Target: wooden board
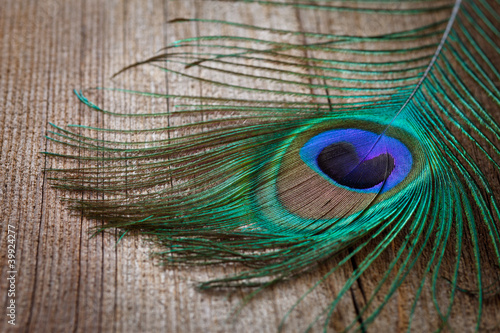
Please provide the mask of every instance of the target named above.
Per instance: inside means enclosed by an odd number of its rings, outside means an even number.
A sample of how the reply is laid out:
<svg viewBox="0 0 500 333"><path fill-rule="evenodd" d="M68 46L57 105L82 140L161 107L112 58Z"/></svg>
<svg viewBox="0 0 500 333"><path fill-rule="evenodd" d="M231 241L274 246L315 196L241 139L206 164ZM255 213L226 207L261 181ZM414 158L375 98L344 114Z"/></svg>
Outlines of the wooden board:
<svg viewBox="0 0 500 333"><path fill-rule="evenodd" d="M246 293L238 290L231 293L203 293L195 289L196 282L233 272L236 267L166 268L149 258L150 245L138 236L125 237L117 246L118 233L99 234L91 239L89 231L103 222L89 220L68 211L60 198L71 195L50 187L43 168L64 166L68 161L48 159L39 152L58 149L43 137L50 128L49 122L63 125L71 123L98 126L131 125L131 120L115 119L90 111L76 100L72 90L89 87L114 85L110 77L124 66L152 55L169 42L201 33L199 24L170 25L167 21L180 17L198 17L202 14L234 19L245 17L256 24L263 22L274 28L298 30L315 24L309 14L293 9L248 10L236 4L228 13L223 5L200 1L120 0L70 0L4 0L0 6L0 154L0 303L3 309L0 324L0 332L274 332L285 314L298 298L332 266L324 262L315 270L264 292L247 305L237 317L230 315ZM338 293L353 268L344 267L310 295L298 309L290 314L284 332L302 332L318 313L312 310L322 308ZM418 274L410 274L408 281L396 294L374 324L368 328L368 332L393 332L403 330L408 321L407 312L419 282ZM343 300L330 325L330 330L343 330L356 316L356 308L366 302L366 293L374 288L371 279L364 277ZM136 73L125 73L121 81L175 93L198 91L203 95L218 93L201 84L188 86L181 78L153 77L151 82ZM7 235L9 227L16 232L16 279L15 284L16 326L9 325L5 310L8 305ZM454 327L461 332L474 331L476 314L474 297L459 292L453 317ZM424 332L437 323L428 287L424 292L412 323L415 331ZM486 301L482 327L485 331L500 332L500 303L497 296ZM131 105L137 102L129 97L117 97L116 104ZM375 277L383 273L382 267L369 272ZM328 22L328 18L318 17L316 22ZM322 331L321 322L312 331Z"/></svg>

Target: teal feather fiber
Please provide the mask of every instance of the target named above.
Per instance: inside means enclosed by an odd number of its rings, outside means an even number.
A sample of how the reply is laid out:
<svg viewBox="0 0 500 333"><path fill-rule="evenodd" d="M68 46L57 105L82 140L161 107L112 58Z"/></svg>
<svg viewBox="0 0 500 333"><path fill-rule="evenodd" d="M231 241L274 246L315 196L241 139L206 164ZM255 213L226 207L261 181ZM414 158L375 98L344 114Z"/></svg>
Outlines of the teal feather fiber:
<svg viewBox="0 0 500 333"><path fill-rule="evenodd" d="M262 290L314 267L319 262L335 258L330 270L290 309L353 258L361 258L344 285L327 307L316 310L326 332L340 301L361 276L393 246L397 246L372 290L346 331L367 329L409 275L419 266L423 275L415 290L406 328L409 332L420 295L429 285L439 323L433 330L447 330L456 294L468 293L477 300L477 322L470 325L479 331L484 298L495 293L500 261L498 189L491 174L498 176L500 157L498 114L500 102L499 43L500 1L486 0L446 2L418 1L301 1L213 1L224 7L231 5L290 8L321 13L351 12L369 16L401 18L433 15L434 20L422 20L419 26L394 31L342 34L276 29L228 20L179 18L170 23L180 25L195 22L202 25L231 27L243 32L239 35L194 36L170 44L153 57L130 66L123 70L149 65L164 73L222 91L223 95L172 94L126 89L101 89L96 92L109 92L175 102L175 109L132 114L102 108L79 91L76 96L94 111L118 117L155 120L156 127L145 129L124 128L112 129L79 125L55 126L48 139L84 153L45 153L52 156L71 159L79 164L73 168L48 170L53 186L72 191L88 191L102 195L102 199L71 199L72 207L89 218L106 221L101 229L118 228L124 232L137 231L153 239L161 248L156 255L170 265L238 263L247 268L234 275L203 282L199 288L252 287L244 303ZM333 171L330 175L320 164L320 154L328 151L346 151L346 155L323 158ZM462 285L462 270L474 271L474 285ZM283 42L282 35L300 38L304 43ZM329 148L314 154L314 146L327 143ZM187 120L179 125L169 125L174 117ZM439 299L440 288L445 289L446 300ZM284 329L289 311L278 328ZM379 162L377 172L367 168ZM311 329L315 323L306 323L305 330ZM266 38L251 37L262 32Z"/></svg>

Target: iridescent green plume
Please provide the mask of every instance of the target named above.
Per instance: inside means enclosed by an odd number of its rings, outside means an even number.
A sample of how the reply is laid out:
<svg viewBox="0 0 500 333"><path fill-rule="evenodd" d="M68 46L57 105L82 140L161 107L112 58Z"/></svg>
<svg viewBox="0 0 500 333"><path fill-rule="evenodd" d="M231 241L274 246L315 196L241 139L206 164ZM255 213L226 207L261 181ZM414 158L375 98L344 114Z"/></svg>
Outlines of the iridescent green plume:
<svg viewBox="0 0 500 333"><path fill-rule="evenodd" d="M414 288L414 301L408 312L411 319L424 288L430 288L440 325L435 330L447 329L456 293L469 293L477 299L477 330L481 322L481 311L486 294L495 292L500 258L498 187L492 181L498 177L500 157L498 114L500 104L499 1L487 0L445 2L423 1L242 1L213 1L223 8L241 2L240 6L293 8L323 15L358 13L371 19L418 22L402 30L361 31L355 27L342 34L284 30L225 20L179 18L170 23L174 27L195 22L202 26L230 28L241 33L233 35L200 35L170 43L160 54L124 69L134 71L147 66L187 83L201 83L205 90L178 95L127 89L101 89L76 92L77 97L93 111L133 120L118 128L98 128L81 125L55 126L48 139L69 147L70 154L50 152L53 157L75 159L75 168L49 170L53 186L67 190L97 193L103 199L72 199L72 207L88 217L105 221L104 228L117 228L126 233L136 230L160 244L159 258L168 264L193 265L237 263L245 267L238 274L202 283L200 289L246 286L253 288L246 301L267 287L312 268L319 262L336 256L337 261L311 291L356 256L359 262L343 287L325 308L315 309L326 330L339 301L376 260L385 262L386 272L380 276L357 317L346 330L363 330L374 320L414 267L420 267L421 283ZM102 107L87 95L108 92L173 103L174 108L139 110L133 114ZM473 284L462 284L462 270L475 271ZM483 249L489 250L489 258L482 258ZM382 255L391 247L393 256ZM444 303L436 294L446 294ZM304 323L304 331L315 323Z"/></svg>

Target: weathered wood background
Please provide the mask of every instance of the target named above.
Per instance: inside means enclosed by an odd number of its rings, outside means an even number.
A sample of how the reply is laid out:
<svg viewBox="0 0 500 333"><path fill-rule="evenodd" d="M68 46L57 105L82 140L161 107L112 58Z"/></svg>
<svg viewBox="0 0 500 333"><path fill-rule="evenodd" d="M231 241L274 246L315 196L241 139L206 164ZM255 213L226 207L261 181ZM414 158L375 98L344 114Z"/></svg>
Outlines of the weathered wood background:
<svg viewBox="0 0 500 333"><path fill-rule="evenodd" d="M169 42L201 33L199 25L194 23L173 26L166 22L174 18L208 16L236 20L244 15L256 23L263 22L270 27L297 30L306 28L328 30L328 19L311 17L308 13L292 9L245 11L245 6L232 6L230 13L220 4L208 1L116 0L105 1L93 0L1 0L0 7L0 213L2 223L0 227L0 331L47 332L274 332L288 309L329 267L327 263L319 265L316 270L261 294L236 317L229 316L245 294L242 290L231 293L203 293L195 290L195 282L233 271L234 267L185 269L163 268L147 256L151 249L146 241L136 236L126 237L115 247L118 234L101 234L90 239L89 228L100 224L69 212L59 198L68 194L51 188L42 170L47 167L61 166L68 162L48 159L39 152L55 148L44 138L50 122L63 125L70 123L113 126L113 120L91 111L76 101L72 89L107 85L112 75L126 65L150 56ZM290 317L285 328L286 332L301 332L318 313L313 310L323 307L341 288L352 267L346 267L313 292ZM418 275L410 274L408 283L399 290L374 324L368 328L368 332L394 332L403 330L408 322L407 312L418 284ZM15 226L17 232L16 327L7 324L7 225ZM342 302L330 325L331 330L341 330L355 317L356 311L366 300L366 294L375 286L369 276L363 278ZM452 318L456 332L474 331L477 300L472 296L459 292ZM424 332L436 326L437 320L428 287L419 302L413 324L415 331ZM486 300L482 331L500 332L500 309L498 297ZM203 87L183 84L182 80L170 82L163 76L151 84L179 93L194 89L204 93ZM135 84L150 84L142 77L124 73L126 79ZM375 30L385 22L371 22ZM381 270L374 269L372 274L380 274ZM313 328L321 330L321 323Z"/></svg>

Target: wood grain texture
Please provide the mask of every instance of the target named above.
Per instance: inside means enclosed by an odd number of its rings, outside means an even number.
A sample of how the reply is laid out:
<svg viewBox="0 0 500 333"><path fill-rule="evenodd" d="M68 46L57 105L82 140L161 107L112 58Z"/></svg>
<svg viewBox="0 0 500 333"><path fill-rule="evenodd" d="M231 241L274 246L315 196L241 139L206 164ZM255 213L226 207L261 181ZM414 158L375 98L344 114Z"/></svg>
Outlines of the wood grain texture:
<svg viewBox="0 0 500 333"><path fill-rule="evenodd" d="M149 258L150 243L136 236L125 237L117 246L118 233L108 233L90 237L89 231L103 222L89 220L68 211L61 198L73 195L51 188L43 172L44 168L65 166L68 161L49 159L38 152L61 148L47 142L44 136L50 128L49 122L59 124L75 123L96 126L130 126L137 120L112 118L90 111L76 100L71 90L97 86L129 85L133 87L149 87L165 93L215 95L224 93L199 83L194 84L182 78L135 72L125 72L116 82L109 78L122 67L152 55L169 42L200 34L200 24L171 25L167 21L181 17L214 17L236 21L242 16L255 24L262 22L273 28L327 32L330 22L336 20L326 13L313 17L306 11L266 7L264 11L250 10L251 5L225 5L208 1L114 0L107 1L91 0L2 0L0 11L0 214L0 298L3 310L0 317L0 332L274 332L286 312L309 287L330 269L332 262L321 263L315 270L264 292L247 305L236 318L230 315L247 292L239 290L228 293L206 293L195 290L196 282L234 272L238 267L165 268ZM324 307L340 290L352 270L353 261L350 267L344 267L310 295L291 315L285 327L285 332L301 332L318 313L312 310ZM370 332L401 332L408 322L407 313L421 278L417 269L387 305L377 320L366 330ZM362 306L369 292L375 288L375 278L383 273L386 257L369 271L342 301L330 324L331 331L341 330L356 317L356 308ZM17 232L16 327L10 326L4 313L7 305L7 225L15 226ZM456 332L474 331L477 300L472 296L459 292L452 318ZM437 323L429 288L425 289L412 323L416 332L426 332ZM105 102L131 110L138 105L155 110L172 108L165 100L145 102L139 98L117 94ZM482 325L482 331L500 332L500 302L497 296L486 300ZM203 34L231 34L233 27L213 27L211 31L203 30ZM140 126L153 125L156 119L141 120ZM167 119L173 125L185 122L182 118ZM376 28L388 22L369 22ZM313 331L320 331L323 327L318 323ZM299 42L301 37L282 37L288 40L292 38Z"/></svg>

